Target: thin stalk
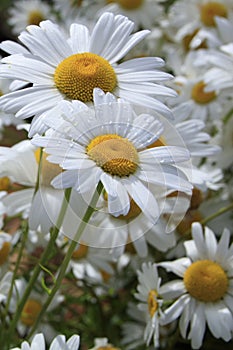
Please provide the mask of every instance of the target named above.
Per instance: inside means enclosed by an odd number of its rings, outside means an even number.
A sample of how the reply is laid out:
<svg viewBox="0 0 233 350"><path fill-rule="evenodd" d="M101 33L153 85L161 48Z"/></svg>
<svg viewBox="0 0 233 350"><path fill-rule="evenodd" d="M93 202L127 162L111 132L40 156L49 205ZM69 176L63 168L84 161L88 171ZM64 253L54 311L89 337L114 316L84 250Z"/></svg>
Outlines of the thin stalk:
<svg viewBox="0 0 233 350"><path fill-rule="evenodd" d="M25 304L30 294L33 289L35 283L41 271L41 265L44 265L49 257L52 249L54 246L56 240L66 212L68 206L72 188L69 188L65 190L65 193L60 212L57 221L56 225L53 228L50 239L47 246L42 255L39 262L38 263L35 267L33 271L32 275L27 285L27 287L21 299L10 325L9 331L9 335L8 339L11 339L11 335L16 327L16 325L20 317L23 310Z"/></svg>
<svg viewBox="0 0 233 350"><path fill-rule="evenodd" d="M28 336L30 338L36 330L38 325L45 313L48 307L53 299L59 288L65 275L68 265L77 246L77 242L79 241L82 234L93 213L95 212L97 203L100 195L103 189L103 185L100 181L96 189L94 194L87 209L79 226L73 241L71 242L67 252L61 265L59 273L55 283L51 291L51 292L42 308L40 313Z"/></svg>

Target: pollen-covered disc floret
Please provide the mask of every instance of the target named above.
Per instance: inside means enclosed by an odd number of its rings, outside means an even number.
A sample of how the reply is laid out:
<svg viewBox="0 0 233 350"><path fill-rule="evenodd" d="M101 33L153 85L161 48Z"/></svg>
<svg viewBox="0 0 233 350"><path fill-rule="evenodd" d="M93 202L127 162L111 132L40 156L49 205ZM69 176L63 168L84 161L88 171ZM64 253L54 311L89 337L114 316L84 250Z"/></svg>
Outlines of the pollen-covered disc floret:
<svg viewBox="0 0 233 350"><path fill-rule="evenodd" d="M165 309L163 317L163 324L169 324L179 317L179 326L182 337L191 340L191 347L198 350L202 345L205 333L207 327L214 337L221 338L228 343L232 337L232 332L233 316L232 312L233 294L232 278L233 274L232 257L232 245L230 242L230 232L225 228L218 240L213 231L207 227L203 230L202 225L196 221L192 225L192 235L193 239L184 242L187 257L180 258L171 262L167 261L159 263L159 266L163 266L168 271L182 277L182 280L176 279L163 285L159 293L165 298L173 301L172 305Z"/></svg>
<svg viewBox="0 0 233 350"><path fill-rule="evenodd" d="M127 139L117 135L112 134L108 135L104 135L98 136L91 141L87 147L87 153L90 158L95 161L97 165L101 167L107 173L121 177L130 175L134 173L137 169L139 159L137 151L132 143Z"/></svg>
<svg viewBox="0 0 233 350"><path fill-rule="evenodd" d="M79 100L83 102L90 102L93 98L93 89L99 87L105 92L112 92L116 86L117 80L114 70L107 60L100 56L93 53L81 53L72 55L64 59L57 67L54 76L55 86L67 97L73 100Z"/></svg>
<svg viewBox="0 0 233 350"><path fill-rule="evenodd" d="M228 279L226 274L222 267L217 263L210 260L199 260L190 265L186 271L184 277L184 283L186 288L190 295L197 299L201 301L208 302L214 302L222 298L225 294L227 290L228 286Z"/></svg>

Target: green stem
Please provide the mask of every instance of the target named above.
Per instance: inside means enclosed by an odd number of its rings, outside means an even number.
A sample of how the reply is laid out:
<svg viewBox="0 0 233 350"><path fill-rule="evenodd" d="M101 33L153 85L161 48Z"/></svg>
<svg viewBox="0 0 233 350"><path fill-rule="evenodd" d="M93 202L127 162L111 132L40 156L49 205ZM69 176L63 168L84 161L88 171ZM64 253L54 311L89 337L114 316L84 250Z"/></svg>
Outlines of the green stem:
<svg viewBox="0 0 233 350"><path fill-rule="evenodd" d="M53 299L59 288L65 275L68 265L77 246L77 242L79 241L82 234L93 213L96 209L96 206L100 195L103 189L103 186L101 182L99 182L89 205L87 209L79 226L75 236L70 245L63 261L61 265L59 273L55 283L52 290L45 303L39 315L28 336L30 338L36 330L38 325L45 313L48 307Z"/></svg>
<svg viewBox="0 0 233 350"><path fill-rule="evenodd" d="M48 259L54 246L56 240L66 212L68 206L71 193L71 188L70 188L66 190L65 189L65 194L57 221L56 225L53 228L49 242L40 259L40 260L33 270L33 273L27 285L27 287L21 299L13 318L10 326L8 339L11 339L11 335L14 330L23 310L25 304L30 294L33 289L35 283L41 271L41 265L44 265Z"/></svg>
<svg viewBox="0 0 233 350"><path fill-rule="evenodd" d="M20 248L18 254L17 259L13 273L11 284L8 294L4 312L4 320L2 325L1 328L4 329L5 325L5 320L6 320L10 304L11 299L12 297L15 280L17 276L17 274L23 254L23 252L27 241L28 235L29 226L28 228L28 221L23 228L23 236Z"/></svg>

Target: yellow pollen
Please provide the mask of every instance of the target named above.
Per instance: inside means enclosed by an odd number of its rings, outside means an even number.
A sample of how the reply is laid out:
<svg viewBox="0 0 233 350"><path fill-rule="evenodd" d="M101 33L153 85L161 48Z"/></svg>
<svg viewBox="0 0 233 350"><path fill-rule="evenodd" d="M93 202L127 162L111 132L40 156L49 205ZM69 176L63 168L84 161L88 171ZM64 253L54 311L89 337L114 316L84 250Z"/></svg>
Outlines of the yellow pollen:
<svg viewBox="0 0 233 350"><path fill-rule="evenodd" d="M3 92L0 88L0 97L3 96Z"/></svg>
<svg viewBox="0 0 233 350"><path fill-rule="evenodd" d="M228 279L226 274L222 267L217 263L210 260L200 260L191 264L186 271L184 275L184 283L186 288L190 295L198 300L205 302L213 302L217 301L222 298L225 294L227 290L228 286Z"/></svg>
<svg viewBox="0 0 233 350"><path fill-rule="evenodd" d="M119 4L123 9L128 10L132 10L137 9L142 6L142 5L144 1L145 0L115 0L117 1L113 1Z"/></svg>
<svg viewBox="0 0 233 350"><path fill-rule="evenodd" d="M11 247L11 243L9 242L4 242L2 245L1 249L0 247L0 266L7 262Z"/></svg>
<svg viewBox="0 0 233 350"><path fill-rule="evenodd" d="M201 104L206 104L210 102L216 98L216 95L214 91L205 92L204 90L206 85L205 84L203 81L200 81L193 86L191 94L193 100L198 103Z"/></svg>
<svg viewBox="0 0 233 350"><path fill-rule="evenodd" d="M139 160L137 150L129 140L120 136L113 134L104 135L98 136L91 141L87 147L87 153L90 158L100 167L106 172L114 176L115 175L121 177L128 176L132 174L136 171L138 164Z"/></svg>
<svg viewBox="0 0 233 350"><path fill-rule="evenodd" d="M79 100L83 102L89 102L93 100L93 89L98 87L105 92L112 92L115 88L117 84L117 78L114 70L107 60L100 56L93 53L82 53L69 56L60 63L55 70L54 79L56 87L68 98L72 100Z"/></svg>
<svg viewBox="0 0 233 350"><path fill-rule="evenodd" d="M27 20L28 25L39 25L39 23L45 19L43 15L40 11L36 10L38 11L35 10L35 11L30 12L28 18L28 22Z"/></svg>
<svg viewBox="0 0 233 350"><path fill-rule="evenodd" d="M88 250L88 246L84 244L79 244L79 247L74 251L72 255L72 259L78 260L83 258L87 256Z"/></svg>
<svg viewBox="0 0 233 350"><path fill-rule="evenodd" d="M148 306L148 310L151 317L152 318L157 310L158 308L158 304L157 300L158 294L156 290L150 290L150 293L149 291L147 300Z"/></svg>
<svg viewBox="0 0 233 350"><path fill-rule="evenodd" d="M40 178L40 184L44 186L51 186L51 184L50 184L54 177L61 173L62 171L61 167L59 165L51 163L46 159L48 155L44 152L43 152L41 161ZM37 149L34 153L35 158L38 164L39 164L40 158L40 154L41 150L39 149Z"/></svg>
<svg viewBox="0 0 233 350"><path fill-rule="evenodd" d="M40 302L34 299L29 299L26 303L23 309L21 317L21 322L27 326L29 326L29 327L33 325L38 317L42 308L42 306Z"/></svg>
<svg viewBox="0 0 233 350"><path fill-rule="evenodd" d="M9 178L7 177L3 177L1 178L0 179L0 191L8 191L10 187L10 185L11 183Z"/></svg>
<svg viewBox="0 0 233 350"><path fill-rule="evenodd" d="M215 26L215 16L224 17L226 18L227 16L227 9L223 4L216 2L212 1L214 2L209 2L205 4L202 5L200 9L200 18L204 25L209 26Z"/></svg>

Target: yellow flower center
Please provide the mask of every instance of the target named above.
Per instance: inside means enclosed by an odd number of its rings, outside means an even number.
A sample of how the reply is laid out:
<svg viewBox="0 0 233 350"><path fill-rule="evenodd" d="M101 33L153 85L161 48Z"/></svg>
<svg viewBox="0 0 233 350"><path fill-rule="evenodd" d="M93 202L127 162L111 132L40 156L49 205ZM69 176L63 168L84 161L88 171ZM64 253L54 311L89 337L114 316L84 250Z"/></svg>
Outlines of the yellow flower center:
<svg viewBox="0 0 233 350"><path fill-rule="evenodd" d="M11 183L9 178L7 177L3 177L1 178L0 179L0 191L8 191L10 187L10 185Z"/></svg>
<svg viewBox="0 0 233 350"><path fill-rule="evenodd" d="M56 87L68 98L72 100L79 100L86 103L93 100L93 89L98 87L105 92L112 92L117 84L116 74L109 62L102 57L93 53L81 53L72 55L63 60L57 67L55 71L54 79Z"/></svg>
<svg viewBox="0 0 233 350"><path fill-rule="evenodd" d="M190 49L190 44L192 40L195 36L198 33L199 29L196 29L194 32L185 36L184 37L182 40L183 47L186 52L188 52ZM203 40L201 44L195 48L196 50L199 49L203 48L207 48L207 45L205 40Z"/></svg>
<svg viewBox="0 0 233 350"><path fill-rule="evenodd" d="M100 167L107 173L121 177L128 176L132 174L136 171L138 164L139 159L137 151L131 142L127 139L122 137L115 134L108 134L99 136L93 139L87 147L87 153L90 158Z"/></svg>
<svg viewBox="0 0 233 350"><path fill-rule="evenodd" d="M11 247L11 243L9 242L4 242L2 245L1 249L0 247L0 266L7 262Z"/></svg>
<svg viewBox="0 0 233 350"><path fill-rule="evenodd" d="M21 317L21 322L27 326L29 326L29 327L33 325L38 317L42 308L42 307L41 303L37 300L33 299L29 299L26 303L23 309Z"/></svg>
<svg viewBox="0 0 233 350"><path fill-rule="evenodd" d="M39 25L39 23L45 19L43 15L40 11L33 11L29 13L27 22L29 26L30 25Z"/></svg>
<svg viewBox="0 0 233 350"><path fill-rule="evenodd" d="M206 104L210 102L216 98L216 95L214 91L205 92L204 90L206 86L204 82L202 81L200 81L193 86L191 94L193 100L198 103L201 104Z"/></svg>
<svg viewBox="0 0 233 350"><path fill-rule="evenodd" d="M158 304L157 300L158 294L156 290L150 290L150 293L149 291L147 300L148 306L148 310L151 317L152 318L157 310L158 308Z"/></svg>
<svg viewBox="0 0 233 350"><path fill-rule="evenodd" d="M83 258L86 257L86 256L88 252L88 246L84 244L79 244L79 247L74 251L72 255L72 259L78 260Z"/></svg>
<svg viewBox="0 0 233 350"><path fill-rule="evenodd" d="M200 9L200 18L204 25L209 26L215 26L215 19L214 21L215 16L224 17L226 18L227 16L227 9L223 4L216 2L212 1L214 2L209 2L207 3L202 5Z"/></svg>
<svg viewBox="0 0 233 350"><path fill-rule="evenodd" d="M3 92L0 88L0 97L3 96Z"/></svg>
<svg viewBox="0 0 233 350"><path fill-rule="evenodd" d="M217 263L210 260L201 260L193 263L188 267L184 275L184 283L187 290L191 296L201 301L206 302L213 302L217 301L223 297L227 290L228 286L228 279L226 274L222 267Z"/></svg>
<svg viewBox="0 0 233 350"><path fill-rule="evenodd" d="M113 1L119 4L123 9L128 10L133 10L139 8L143 4L144 0L115 0L117 1Z"/></svg>
<svg viewBox="0 0 233 350"><path fill-rule="evenodd" d="M51 186L51 182L55 176L56 176L62 172L62 170L60 166L56 164L51 163L46 159L48 155L44 152L43 152L41 161L40 178L40 184L44 186ZM40 154L41 150L39 149L37 149L34 153L37 162L39 165L40 159Z"/></svg>

